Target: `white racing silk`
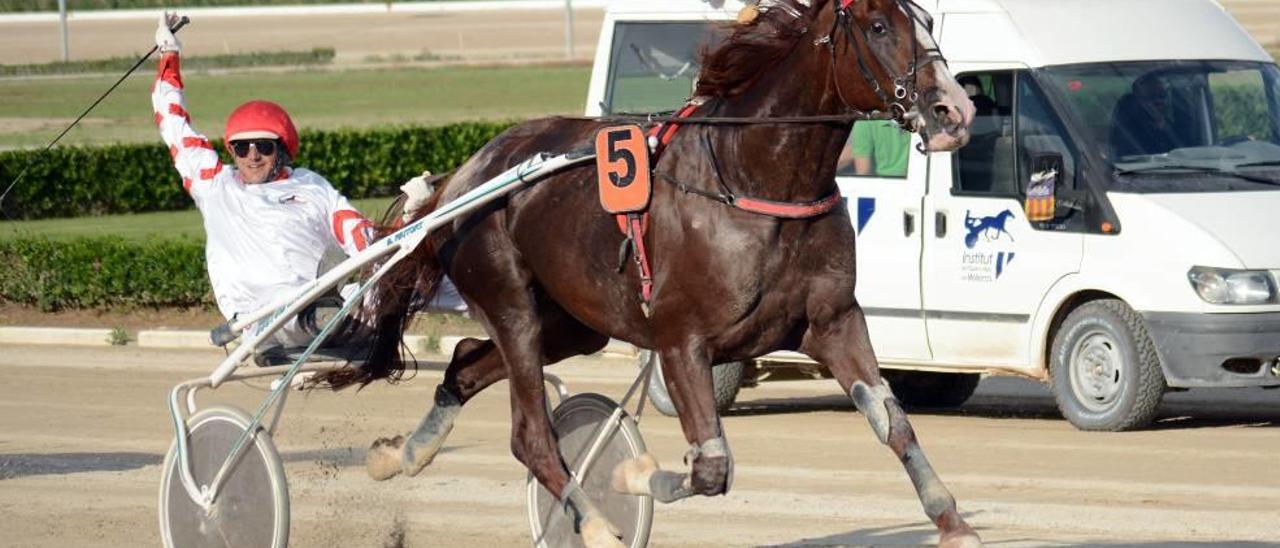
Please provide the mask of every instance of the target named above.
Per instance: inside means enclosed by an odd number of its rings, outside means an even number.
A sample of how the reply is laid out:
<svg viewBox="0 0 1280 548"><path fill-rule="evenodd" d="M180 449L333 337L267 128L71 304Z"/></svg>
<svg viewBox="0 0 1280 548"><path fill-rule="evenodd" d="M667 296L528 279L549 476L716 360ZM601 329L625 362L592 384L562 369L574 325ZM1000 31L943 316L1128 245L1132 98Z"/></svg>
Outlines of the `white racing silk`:
<svg viewBox="0 0 1280 548"><path fill-rule="evenodd" d="M372 225L325 178L311 171L296 167L276 181L260 184L244 184L235 168L223 164L206 137L193 130L187 113L177 52L163 54L152 94L152 103L160 133L170 152L183 185L202 214L206 238L206 257L209 275L219 309L227 319L272 304L276 299L315 279L320 261L326 250L337 246L349 256L365 248L372 238Z"/></svg>

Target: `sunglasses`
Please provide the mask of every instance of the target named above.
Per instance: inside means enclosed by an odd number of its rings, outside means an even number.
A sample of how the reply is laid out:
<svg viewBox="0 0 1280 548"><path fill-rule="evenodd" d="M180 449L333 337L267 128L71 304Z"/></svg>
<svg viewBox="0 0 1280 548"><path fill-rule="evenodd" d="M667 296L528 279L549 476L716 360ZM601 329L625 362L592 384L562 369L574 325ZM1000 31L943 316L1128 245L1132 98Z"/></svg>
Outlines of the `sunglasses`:
<svg viewBox="0 0 1280 548"><path fill-rule="evenodd" d="M237 157L243 158L248 157L251 146L264 156L271 156L276 153L277 141L270 139L251 139L249 140L239 140L230 142L230 148Z"/></svg>

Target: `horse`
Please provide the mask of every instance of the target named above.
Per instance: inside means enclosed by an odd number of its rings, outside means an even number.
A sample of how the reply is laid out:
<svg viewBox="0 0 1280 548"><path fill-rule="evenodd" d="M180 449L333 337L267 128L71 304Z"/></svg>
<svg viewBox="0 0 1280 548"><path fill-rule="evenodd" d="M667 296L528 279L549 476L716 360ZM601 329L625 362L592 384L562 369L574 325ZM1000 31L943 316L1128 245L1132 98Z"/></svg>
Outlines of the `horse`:
<svg viewBox="0 0 1280 548"><path fill-rule="evenodd" d="M369 359L361 366L322 379L336 387L399 377L404 369L398 350L413 294L429 297L447 272L490 339L465 339L455 350L428 413L412 433L376 441L367 456L371 476L415 475L429 464L446 439L462 406L483 389L502 379L509 381L512 416L511 452L573 516L586 546L620 546L614 528L583 492L561 460L545 400L543 367L573 356L597 352L611 337L656 350L689 447L689 473L661 470L651 455L621 464L614 471L614 489L668 501L727 493L734 465L713 400L712 363L754 358L776 350L796 350L826 366L875 432L902 462L944 546L974 546L981 542L926 459L906 415L881 376L862 311L855 297L855 232L834 183L836 163L856 119L874 115L892 118L920 135L927 151L951 151L966 143L974 109L933 42L928 14L907 0L766 0L732 26L722 46L704 53L693 104L657 147L647 229L637 233L652 269L619 268L619 250L627 241L614 216L600 207L595 168L572 166L442 227L375 286L373 302L356 315L373 329ZM424 214L538 152L579 150L613 120L549 117L521 123L492 140L456 170L420 214Z"/></svg>

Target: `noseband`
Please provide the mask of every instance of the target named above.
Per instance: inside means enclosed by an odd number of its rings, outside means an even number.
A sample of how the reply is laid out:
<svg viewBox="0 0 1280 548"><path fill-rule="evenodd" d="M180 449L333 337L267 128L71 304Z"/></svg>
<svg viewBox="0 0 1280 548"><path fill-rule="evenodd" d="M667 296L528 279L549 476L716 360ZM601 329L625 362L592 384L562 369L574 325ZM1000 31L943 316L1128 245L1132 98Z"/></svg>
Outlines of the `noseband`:
<svg viewBox="0 0 1280 548"><path fill-rule="evenodd" d="M889 109L893 119L905 130L911 131L908 113L915 108L918 100L918 73L921 68L934 61L941 61L945 66L946 60L936 46L920 50L916 28L917 24L932 33L932 22L921 15L923 11L910 0L897 0L898 7L911 21L912 59L902 71L896 70L872 45L867 30L855 22L852 11L859 0L832 0L835 17L832 27L826 36L816 41L815 45L826 44L831 54L832 70L837 94L847 111L857 111L845 98L840 85L835 39L838 33L843 34L854 51L859 71L863 79ZM865 47L875 59L884 73L891 77L894 87L892 96L884 89L867 64L864 56L859 54L859 46ZM903 102L909 102L909 107Z"/></svg>

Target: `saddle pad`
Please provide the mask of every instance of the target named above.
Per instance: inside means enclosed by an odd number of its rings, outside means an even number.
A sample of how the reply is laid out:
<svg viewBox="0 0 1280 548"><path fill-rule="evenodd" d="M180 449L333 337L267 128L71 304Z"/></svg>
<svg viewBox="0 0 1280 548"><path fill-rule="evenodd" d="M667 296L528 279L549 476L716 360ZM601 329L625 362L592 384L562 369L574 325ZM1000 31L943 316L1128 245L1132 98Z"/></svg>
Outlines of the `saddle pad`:
<svg viewBox="0 0 1280 548"><path fill-rule="evenodd" d="M617 214L643 211L647 208L651 194L650 159L646 138L638 125L629 124L604 128L597 132L595 142L599 194L602 207L610 213Z"/></svg>

